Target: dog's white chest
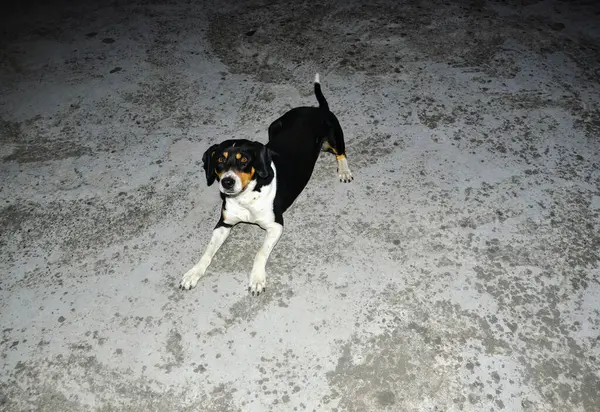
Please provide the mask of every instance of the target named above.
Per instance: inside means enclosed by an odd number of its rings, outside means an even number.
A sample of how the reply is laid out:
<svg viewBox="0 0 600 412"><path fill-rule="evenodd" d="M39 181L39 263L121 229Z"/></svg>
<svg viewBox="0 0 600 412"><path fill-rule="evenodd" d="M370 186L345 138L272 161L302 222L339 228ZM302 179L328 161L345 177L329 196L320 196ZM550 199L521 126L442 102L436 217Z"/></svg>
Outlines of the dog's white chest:
<svg viewBox="0 0 600 412"><path fill-rule="evenodd" d="M227 198L225 202L224 219L225 223L232 225L242 222L253 223L263 226L273 222L275 218L273 208L273 203L276 191L276 178L274 178L270 184L262 187L260 191L254 191L255 181L247 187L246 190L235 197Z"/></svg>

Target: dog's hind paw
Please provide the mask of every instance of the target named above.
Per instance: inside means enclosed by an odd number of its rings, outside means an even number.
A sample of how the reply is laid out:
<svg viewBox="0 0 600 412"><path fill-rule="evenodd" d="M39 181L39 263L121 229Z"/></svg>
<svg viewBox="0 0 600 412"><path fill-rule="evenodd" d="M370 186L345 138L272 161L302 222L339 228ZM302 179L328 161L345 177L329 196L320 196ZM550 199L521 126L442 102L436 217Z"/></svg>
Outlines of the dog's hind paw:
<svg viewBox="0 0 600 412"><path fill-rule="evenodd" d="M351 182L353 179L353 175L349 168L347 159L345 155L341 156L338 156L337 161L338 159L338 174L341 182L348 183L346 182Z"/></svg>
<svg viewBox="0 0 600 412"><path fill-rule="evenodd" d="M346 183L350 182L353 180L353 176L349 169L348 171L342 172L340 170L339 175L339 177L341 182Z"/></svg>

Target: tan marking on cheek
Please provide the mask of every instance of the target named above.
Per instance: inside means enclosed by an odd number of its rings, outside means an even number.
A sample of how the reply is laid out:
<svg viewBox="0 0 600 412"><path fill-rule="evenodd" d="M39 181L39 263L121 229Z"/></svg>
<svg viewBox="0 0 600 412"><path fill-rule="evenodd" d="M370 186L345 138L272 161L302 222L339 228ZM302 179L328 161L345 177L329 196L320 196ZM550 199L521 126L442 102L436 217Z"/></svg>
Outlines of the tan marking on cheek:
<svg viewBox="0 0 600 412"><path fill-rule="evenodd" d="M227 159L229 154L228 152L223 152L223 156Z"/></svg>
<svg viewBox="0 0 600 412"><path fill-rule="evenodd" d="M220 180L221 178L221 177L223 173L224 172L218 172L215 168L215 173L219 178Z"/></svg>
<svg viewBox="0 0 600 412"><path fill-rule="evenodd" d="M241 159L242 156L241 153L237 153L235 157L237 158L235 159L239 159L237 160Z"/></svg>
<svg viewBox="0 0 600 412"><path fill-rule="evenodd" d="M242 185L242 190L246 188L246 187L250 182L252 180L255 173L255 169L253 167L250 172L247 173L243 172L238 172L236 173L239 178L240 178Z"/></svg>
<svg viewBox="0 0 600 412"><path fill-rule="evenodd" d="M336 159L339 160L345 159L346 157L346 155L344 154L340 155L336 155Z"/></svg>

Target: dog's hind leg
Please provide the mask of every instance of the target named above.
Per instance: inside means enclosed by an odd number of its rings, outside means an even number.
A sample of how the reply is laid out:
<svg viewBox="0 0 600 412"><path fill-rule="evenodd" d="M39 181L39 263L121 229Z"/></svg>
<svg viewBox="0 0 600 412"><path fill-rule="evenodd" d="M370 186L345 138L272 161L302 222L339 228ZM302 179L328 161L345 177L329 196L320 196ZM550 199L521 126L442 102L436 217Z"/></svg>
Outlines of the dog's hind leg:
<svg viewBox="0 0 600 412"><path fill-rule="evenodd" d="M339 177L341 182L351 182L353 179L353 175L349 168L345 148L343 132L337 118L330 112L328 122L327 121L329 127L328 134L323 143L322 150L332 153L336 156Z"/></svg>
<svg viewBox="0 0 600 412"><path fill-rule="evenodd" d="M336 155L336 159L338 164L338 174L340 181L346 183L351 182L354 178L352 173L349 168L346 153L340 155L340 154Z"/></svg>

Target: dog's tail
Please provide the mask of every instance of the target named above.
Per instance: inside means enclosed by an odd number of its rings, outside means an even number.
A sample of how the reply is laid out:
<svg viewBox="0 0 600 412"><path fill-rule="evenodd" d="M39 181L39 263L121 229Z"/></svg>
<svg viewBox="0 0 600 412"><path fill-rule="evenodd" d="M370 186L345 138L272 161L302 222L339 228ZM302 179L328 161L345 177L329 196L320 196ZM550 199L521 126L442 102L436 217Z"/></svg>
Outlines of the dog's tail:
<svg viewBox="0 0 600 412"><path fill-rule="evenodd" d="M321 90L320 81L320 77L318 73L316 73L314 81L314 88L316 97L320 107L321 108L327 111L329 111L329 107L327 102Z"/></svg>

